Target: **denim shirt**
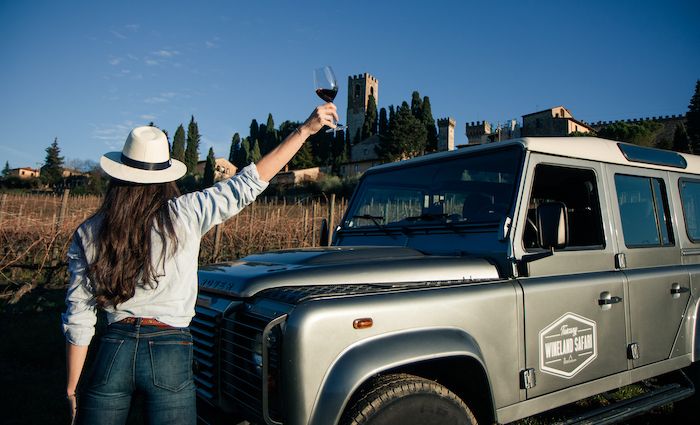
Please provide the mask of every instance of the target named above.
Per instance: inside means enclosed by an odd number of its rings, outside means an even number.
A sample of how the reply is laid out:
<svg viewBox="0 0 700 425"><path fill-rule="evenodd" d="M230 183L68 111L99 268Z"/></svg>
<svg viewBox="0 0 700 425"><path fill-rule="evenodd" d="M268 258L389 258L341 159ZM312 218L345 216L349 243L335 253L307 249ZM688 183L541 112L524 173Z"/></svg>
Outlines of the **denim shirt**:
<svg viewBox="0 0 700 425"><path fill-rule="evenodd" d="M160 276L156 287L137 285L134 297L118 305L105 308L108 323L113 323L128 317L141 317L154 318L171 326L188 327L194 314L198 285L197 277L198 259L201 238L208 230L236 214L249 204L267 187L268 183L260 179L255 164L251 164L232 178L219 182L210 188L180 196L168 201L178 241L178 250L174 253L169 252L162 262L162 246L155 232L152 236L152 260ZM68 269L70 278L65 301L67 306L66 312L62 314L62 329L67 341L75 345L88 346L95 332L97 305L95 299L94 285L87 273L87 266L93 262L96 254L96 240L100 219L96 217L85 221L76 231L68 251Z"/></svg>

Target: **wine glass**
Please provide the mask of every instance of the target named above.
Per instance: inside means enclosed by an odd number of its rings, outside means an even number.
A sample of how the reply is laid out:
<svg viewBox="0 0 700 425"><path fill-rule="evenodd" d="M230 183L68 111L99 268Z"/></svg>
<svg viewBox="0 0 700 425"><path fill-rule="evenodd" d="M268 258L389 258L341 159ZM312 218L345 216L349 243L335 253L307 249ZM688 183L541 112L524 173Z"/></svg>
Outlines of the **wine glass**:
<svg viewBox="0 0 700 425"><path fill-rule="evenodd" d="M318 68L314 70L314 83L316 94L323 100L327 102L332 102L336 96L338 91L338 87L336 78L332 68L329 66L323 66L325 67ZM326 130L327 133L332 132L335 134L336 131L348 128L337 122L336 123L336 128Z"/></svg>

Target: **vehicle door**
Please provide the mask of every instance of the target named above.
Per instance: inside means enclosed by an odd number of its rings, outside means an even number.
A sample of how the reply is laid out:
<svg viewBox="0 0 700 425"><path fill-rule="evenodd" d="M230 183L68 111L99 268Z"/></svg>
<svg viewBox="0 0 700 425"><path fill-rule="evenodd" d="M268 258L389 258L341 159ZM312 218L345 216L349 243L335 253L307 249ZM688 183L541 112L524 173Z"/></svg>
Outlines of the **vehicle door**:
<svg viewBox="0 0 700 425"><path fill-rule="evenodd" d="M519 279L524 298L525 363L527 368L535 371L537 385L527 390L527 399L623 371L627 370L626 347L626 327L624 286L621 274L614 266L615 244L611 229L608 204L604 192L604 182L601 165L595 162L557 157L532 153L528 162L522 200L518 211L514 236L514 253L519 262L522 275ZM537 243L538 227L536 217L536 206L546 202L562 202L567 210L569 235L567 246L548 257L527 261L528 256L547 253Z"/></svg>
<svg viewBox="0 0 700 425"><path fill-rule="evenodd" d="M669 175L666 171L614 165L607 167L613 207L620 267L626 277L629 297L630 342L634 350L631 354L634 368L670 358L669 357L690 297L690 284L688 271L681 264L681 255L675 226L673 222L674 207L669 201Z"/></svg>

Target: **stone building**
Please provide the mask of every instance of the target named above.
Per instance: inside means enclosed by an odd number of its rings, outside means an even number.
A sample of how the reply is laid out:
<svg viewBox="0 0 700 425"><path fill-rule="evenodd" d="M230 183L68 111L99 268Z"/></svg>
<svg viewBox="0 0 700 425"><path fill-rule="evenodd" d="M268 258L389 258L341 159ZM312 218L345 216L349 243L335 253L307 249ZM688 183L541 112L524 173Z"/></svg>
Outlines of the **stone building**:
<svg viewBox="0 0 700 425"><path fill-rule="evenodd" d="M40 175L40 169L34 169L30 167L22 167L20 168L10 169L8 175L9 176L13 176L18 177L21 179L27 179L38 178Z"/></svg>
<svg viewBox="0 0 700 425"><path fill-rule="evenodd" d="M341 165L340 170L340 175L345 176L354 176L363 173L368 169L375 165L381 164L382 162L376 153L375 149L380 143L380 135L374 135L352 146L351 149L350 156L351 160L346 163Z"/></svg>
<svg viewBox="0 0 700 425"><path fill-rule="evenodd" d="M437 151L448 151L456 149L455 148L454 131L456 124L455 118L450 117L445 118L437 120L438 130L438 142Z"/></svg>
<svg viewBox="0 0 700 425"><path fill-rule="evenodd" d="M499 123L495 126L488 122L482 121L467 123L465 127L468 140L468 145L475 145L503 141L520 137L521 133L521 129L519 124L516 119L512 119L503 123Z"/></svg>
<svg viewBox="0 0 700 425"><path fill-rule="evenodd" d="M350 141L354 141L357 134L361 131L364 121L369 96L373 95L377 105L379 104L378 91L378 79L367 73L347 77L348 79L348 100L346 124L348 127L347 132Z"/></svg>
<svg viewBox="0 0 700 425"><path fill-rule="evenodd" d="M586 133L593 131L592 127L581 121L575 119L569 110L562 106L558 106L552 108L528 114L522 116L523 120L523 125L521 131L521 137L535 136L556 137L567 136L571 133L575 132Z"/></svg>
<svg viewBox="0 0 700 425"><path fill-rule="evenodd" d="M324 174L319 167L312 167L312 168L293 170L286 169L276 174L270 181L270 185L283 185L292 186L307 182L318 181Z"/></svg>

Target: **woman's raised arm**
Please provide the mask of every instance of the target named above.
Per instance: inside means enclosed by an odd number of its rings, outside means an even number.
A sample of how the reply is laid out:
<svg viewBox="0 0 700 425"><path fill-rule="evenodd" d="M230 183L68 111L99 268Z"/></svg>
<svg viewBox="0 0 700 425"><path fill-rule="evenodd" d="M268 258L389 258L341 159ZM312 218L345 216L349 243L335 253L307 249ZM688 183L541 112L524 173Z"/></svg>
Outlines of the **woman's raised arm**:
<svg viewBox="0 0 700 425"><path fill-rule="evenodd" d="M333 128L338 120L338 117L335 105L331 103L327 103L317 107L304 123L297 130L292 133L281 143L256 163L256 168L261 179L269 182L292 158L301 147L308 137L314 134L325 126Z"/></svg>

